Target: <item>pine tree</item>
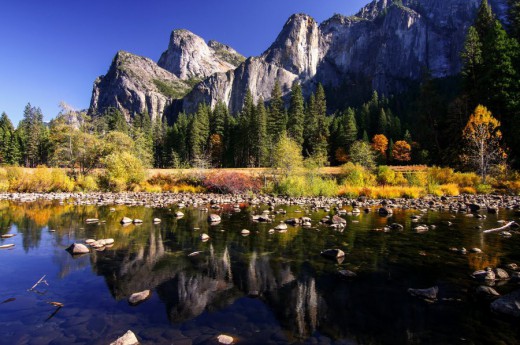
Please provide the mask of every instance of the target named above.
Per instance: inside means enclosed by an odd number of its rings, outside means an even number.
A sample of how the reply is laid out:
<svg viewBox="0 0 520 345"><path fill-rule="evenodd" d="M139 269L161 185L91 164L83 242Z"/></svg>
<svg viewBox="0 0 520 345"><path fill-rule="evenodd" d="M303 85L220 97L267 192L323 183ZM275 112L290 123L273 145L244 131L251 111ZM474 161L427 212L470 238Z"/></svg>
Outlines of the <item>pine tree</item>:
<svg viewBox="0 0 520 345"><path fill-rule="evenodd" d="M491 8L487 0L482 0L481 4L478 10L477 15L474 26L478 34L481 39L486 37L490 29L493 25L494 20L494 16Z"/></svg>
<svg viewBox="0 0 520 345"><path fill-rule="evenodd" d="M213 134L218 134L223 137L224 137L226 118L228 115L228 109L224 102L218 101L212 113L210 120L210 132Z"/></svg>
<svg viewBox="0 0 520 345"><path fill-rule="evenodd" d="M513 38L520 42L520 2L517 0L508 0L509 9L508 10L508 18L510 26L509 25L510 32Z"/></svg>
<svg viewBox="0 0 520 345"><path fill-rule="evenodd" d="M24 135L22 139L24 143L24 162L26 167L36 167L37 165L42 163L41 156L41 150L44 143L44 135L43 116L40 109L33 107L28 103L25 108L24 113L24 117L21 124L23 131L22 131Z"/></svg>
<svg viewBox="0 0 520 345"><path fill-rule="evenodd" d="M303 136L304 128L304 101L301 86L297 83L295 83L292 88L291 93L291 98L290 105L288 113L288 119L287 128L288 136L295 142L302 147L304 140Z"/></svg>
<svg viewBox="0 0 520 345"><path fill-rule="evenodd" d="M267 122L267 132L273 145L277 143L282 136L285 135L287 124L286 114L280 85L278 81L276 81L272 92L269 110L269 116Z"/></svg>
<svg viewBox="0 0 520 345"><path fill-rule="evenodd" d="M354 112L354 110L350 108L348 108L345 115L345 142L344 144L346 149L348 150L352 144L352 143L356 141L358 137L358 130Z"/></svg>
<svg viewBox="0 0 520 345"><path fill-rule="evenodd" d="M380 134L388 135L388 121L386 113L384 109L382 107L379 112L378 121L377 132Z"/></svg>
<svg viewBox="0 0 520 345"><path fill-rule="evenodd" d="M200 104L198 107L197 113L193 116L191 121L189 142L190 144L190 160L193 162L197 161L202 164L203 162L207 160L209 139L210 134L209 123L209 107L205 104Z"/></svg>
<svg viewBox="0 0 520 345"><path fill-rule="evenodd" d="M478 76L481 73L483 60L482 55L482 43L475 27L471 26L468 31L463 51L461 55L463 65L462 74L464 78L466 89L469 95L474 99L476 98L478 92L476 89Z"/></svg>
<svg viewBox="0 0 520 345"><path fill-rule="evenodd" d="M318 128L314 136L313 151L313 156L324 165L327 161L328 142L329 136L329 126L328 121L326 116L327 108L325 94L324 90L321 84L318 84L315 101L315 112L317 120L317 124Z"/></svg>
<svg viewBox="0 0 520 345"><path fill-rule="evenodd" d="M258 152L256 154L258 161L258 166L264 166L268 165L268 149L267 126L267 115L266 110L264 104L264 99L260 98L257 105L256 110L256 118L258 122L257 127L256 139L258 144L257 147Z"/></svg>

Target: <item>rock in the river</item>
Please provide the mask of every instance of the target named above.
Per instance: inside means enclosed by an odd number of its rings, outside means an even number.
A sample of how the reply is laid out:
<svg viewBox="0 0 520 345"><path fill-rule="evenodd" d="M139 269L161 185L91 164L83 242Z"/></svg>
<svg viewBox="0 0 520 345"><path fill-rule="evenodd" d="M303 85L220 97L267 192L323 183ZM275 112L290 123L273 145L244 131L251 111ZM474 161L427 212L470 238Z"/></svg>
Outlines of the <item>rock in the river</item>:
<svg viewBox="0 0 520 345"><path fill-rule="evenodd" d="M137 219L137 218L133 220L133 223L136 224L142 224L143 222L143 220L139 219Z"/></svg>
<svg viewBox="0 0 520 345"><path fill-rule="evenodd" d="M509 294L503 296L491 303L491 310L495 312L515 317L520 317L520 290L517 290Z"/></svg>
<svg viewBox="0 0 520 345"><path fill-rule="evenodd" d="M492 287L480 285L476 290L477 293L481 295L484 295L490 297L496 297L501 295L494 289Z"/></svg>
<svg viewBox="0 0 520 345"><path fill-rule="evenodd" d="M137 338L134 333L130 330L129 329L126 333L115 341L110 344L111 345L137 345L140 343L139 342Z"/></svg>
<svg viewBox="0 0 520 345"><path fill-rule="evenodd" d="M393 230L398 231L402 231L404 228L404 226L400 224L396 223L394 223L390 225L390 228Z"/></svg>
<svg viewBox="0 0 520 345"><path fill-rule="evenodd" d="M140 292L134 293L130 296L128 300L129 304L134 305L140 304L151 296L151 290L145 290Z"/></svg>
<svg viewBox="0 0 520 345"><path fill-rule="evenodd" d="M72 255L80 254L84 254L89 253L89 249L84 245L79 243L73 243L65 250L69 251Z"/></svg>
<svg viewBox="0 0 520 345"><path fill-rule="evenodd" d="M344 257L345 255L345 253L340 249L327 249L321 252L321 254L322 256L335 259L337 258Z"/></svg>
<svg viewBox="0 0 520 345"><path fill-rule="evenodd" d="M179 211L177 211L176 213L175 211L175 216L178 218L180 218L184 216L184 213Z"/></svg>
<svg viewBox="0 0 520 345"><path fill-rule="evenodd" d="M207 241L211 238L210 237L208 234L204 233L203 232L200 236L200 239L203 241Z"/></svg>
<svg viewBox="0 0 520 345"><path fill-rule="evenodd" d="M338 273L345 277L349 278L353 278L357 276L358 275L354 272L349 270L342 270L338 271Z"/></svg>
<svg viewBox="0 0 520 345"><path fill-rule="evenodd" d="M154 218L153 221L154 224L160 223L161 221L161 219L159 218Z"/></svg>
<svg viewBox="0 0 520 345"><path fill-rule="evenodd" d="M228 345L233 344L234 339L230 336L222 334L217 337L217 339L218 343Z"/></svg>
<svg viewBox="0 0 520 345"><path fill-rule="evenodd" d="M95 218L89 218L84 221L87 223L95 223L99 222L99 219Z"/></svg>
<svg viewBox="0 0 520 345"><path fill-rule="evenodd" d="M241 232L242 235L248 235L250 234L250 230L246 229L242 229Z"/></svg>
<svg viewBox="0 0 520 345"><path fill-rule="evenodd" d="M438 290L438 286L434 286L426 289L417 289L409 288L408 291L412 296L418 297L430 300L436 300L437 298Z"/></svg>
<svg viewBox="0 0 520 345"><path fill-rule="evenodd" d="M482 253L482 250L479 248L472 248L471 247L470 252L475 253Z"/></svg>
<svg viewBox="0 0 520 345"><path fill-rule="evenodd" d="M287 230L288 228L287 224L283 223L278 224L275 228L275 230L280 231Z"/></svg>
<svg viewBox="0 0 520 345"><path fill-rule="evenodd" d="M393 210L391 208L385 207L380 207L378 211L379 215L384 216L392 215L393 214Z"/></svg>
<svg viewBox="0 0 520 345"><path fill-rule="evenodd" d="M331 220L331 224L336 224L344 226L347 224L347 221L341 217L337 215L334 215Z"/></svg>
<svg viewBox="0 0 520 345"><path fill-rule="evenodd" d="M503 269L499 268L495 268L493 271L495 274L495 279L500 280L506 280L510 279L510 277L508 273Z"/></svg>
<svg viewBox="0 0 520 345"><path fill-rule="evenodd" d="M215 214L211 214L209 215L208 216L208 222L212 223L216 223L221 221L221 217L219 215Z"/></svg>
<svg viewBox="0 0 520 345"><path fill-rule="evenodd" d="M120 222L122 224L127 224L132 223L133 220L132 219L127 217L123 217Z"/></svg>

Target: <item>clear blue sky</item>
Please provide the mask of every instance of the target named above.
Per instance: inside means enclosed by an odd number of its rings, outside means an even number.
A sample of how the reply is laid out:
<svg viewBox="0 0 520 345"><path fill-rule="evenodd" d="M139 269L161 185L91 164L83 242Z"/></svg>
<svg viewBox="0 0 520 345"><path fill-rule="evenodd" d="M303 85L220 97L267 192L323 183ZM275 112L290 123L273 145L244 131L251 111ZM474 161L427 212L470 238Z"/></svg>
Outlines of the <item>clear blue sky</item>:
<svg viewBox="0 0 520 345"><path fill-rule="evenodd" d="M261 54L274 40L289 16L294 13L307 13L320 22L337 13L348 15L355 13L370 0L264 0L260 1L242 0L152 0L148 1L80 0L15 0L3 2L0 13L0 112L5 111L16 126L27 103L41 107L46 121L52 119L59 111L58 104L62 100L81 110L89 106L93 82L97 76L105 74L113 57L118 50L124 50L151 58L156 61L167 46L170 33L174 29L182 28L190 30L207 40L214 39L231 46L244 55L248 56Z"/></svg>

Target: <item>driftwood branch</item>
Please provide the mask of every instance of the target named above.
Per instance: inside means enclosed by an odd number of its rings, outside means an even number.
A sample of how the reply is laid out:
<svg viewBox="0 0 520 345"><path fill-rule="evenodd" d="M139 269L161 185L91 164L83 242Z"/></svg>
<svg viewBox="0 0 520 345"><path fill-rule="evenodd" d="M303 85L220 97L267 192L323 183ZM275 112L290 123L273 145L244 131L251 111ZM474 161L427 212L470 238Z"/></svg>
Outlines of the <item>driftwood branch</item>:
<svg viewBox="0 0 520 345"><path fill-rule="evenodd" d="M47 276L45 275L44 275L27 291L31 291L35 289L39 284L43 282L44 284L48 286L48 283L43 279Z"/></svg>
<svg viewBox="0 0 520 345"><path fill-rule="evenodd" d="M510 222L509 222L505 225L501 227L487 230L483 231L483 233L488 233L500 231L504 230L508 228L516 222L512 221Z"/></svg>

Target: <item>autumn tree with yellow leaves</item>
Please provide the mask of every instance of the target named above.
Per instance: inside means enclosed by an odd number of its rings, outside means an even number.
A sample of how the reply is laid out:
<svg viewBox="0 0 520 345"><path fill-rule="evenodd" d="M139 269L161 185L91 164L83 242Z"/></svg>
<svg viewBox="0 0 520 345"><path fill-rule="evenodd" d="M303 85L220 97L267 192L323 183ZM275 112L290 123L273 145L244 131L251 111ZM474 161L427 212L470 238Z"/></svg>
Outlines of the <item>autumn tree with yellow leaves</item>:
<svg viewBox="0 0 520 345"><path fill-rule="evenodd" d="M377 152L378 152L383 159L386 159L386 153L388 149L388 142L389 144L387 137L383 134L376 134L372 139L372 148Z"/></svg>
<svg viewBox="0 0 520 345"><path fill-rule="evenodd" d="M472 167L476 168L482 179L483 184L485 181L491 165L503 163L507 157L504 149L501 143L502 139L502 134L499 128L501 124L497 119L493 117L490 111L484 106L478 105L469 119L463 131L463 137L465 144L463 153L461 157L463 162Z"/></svg>

